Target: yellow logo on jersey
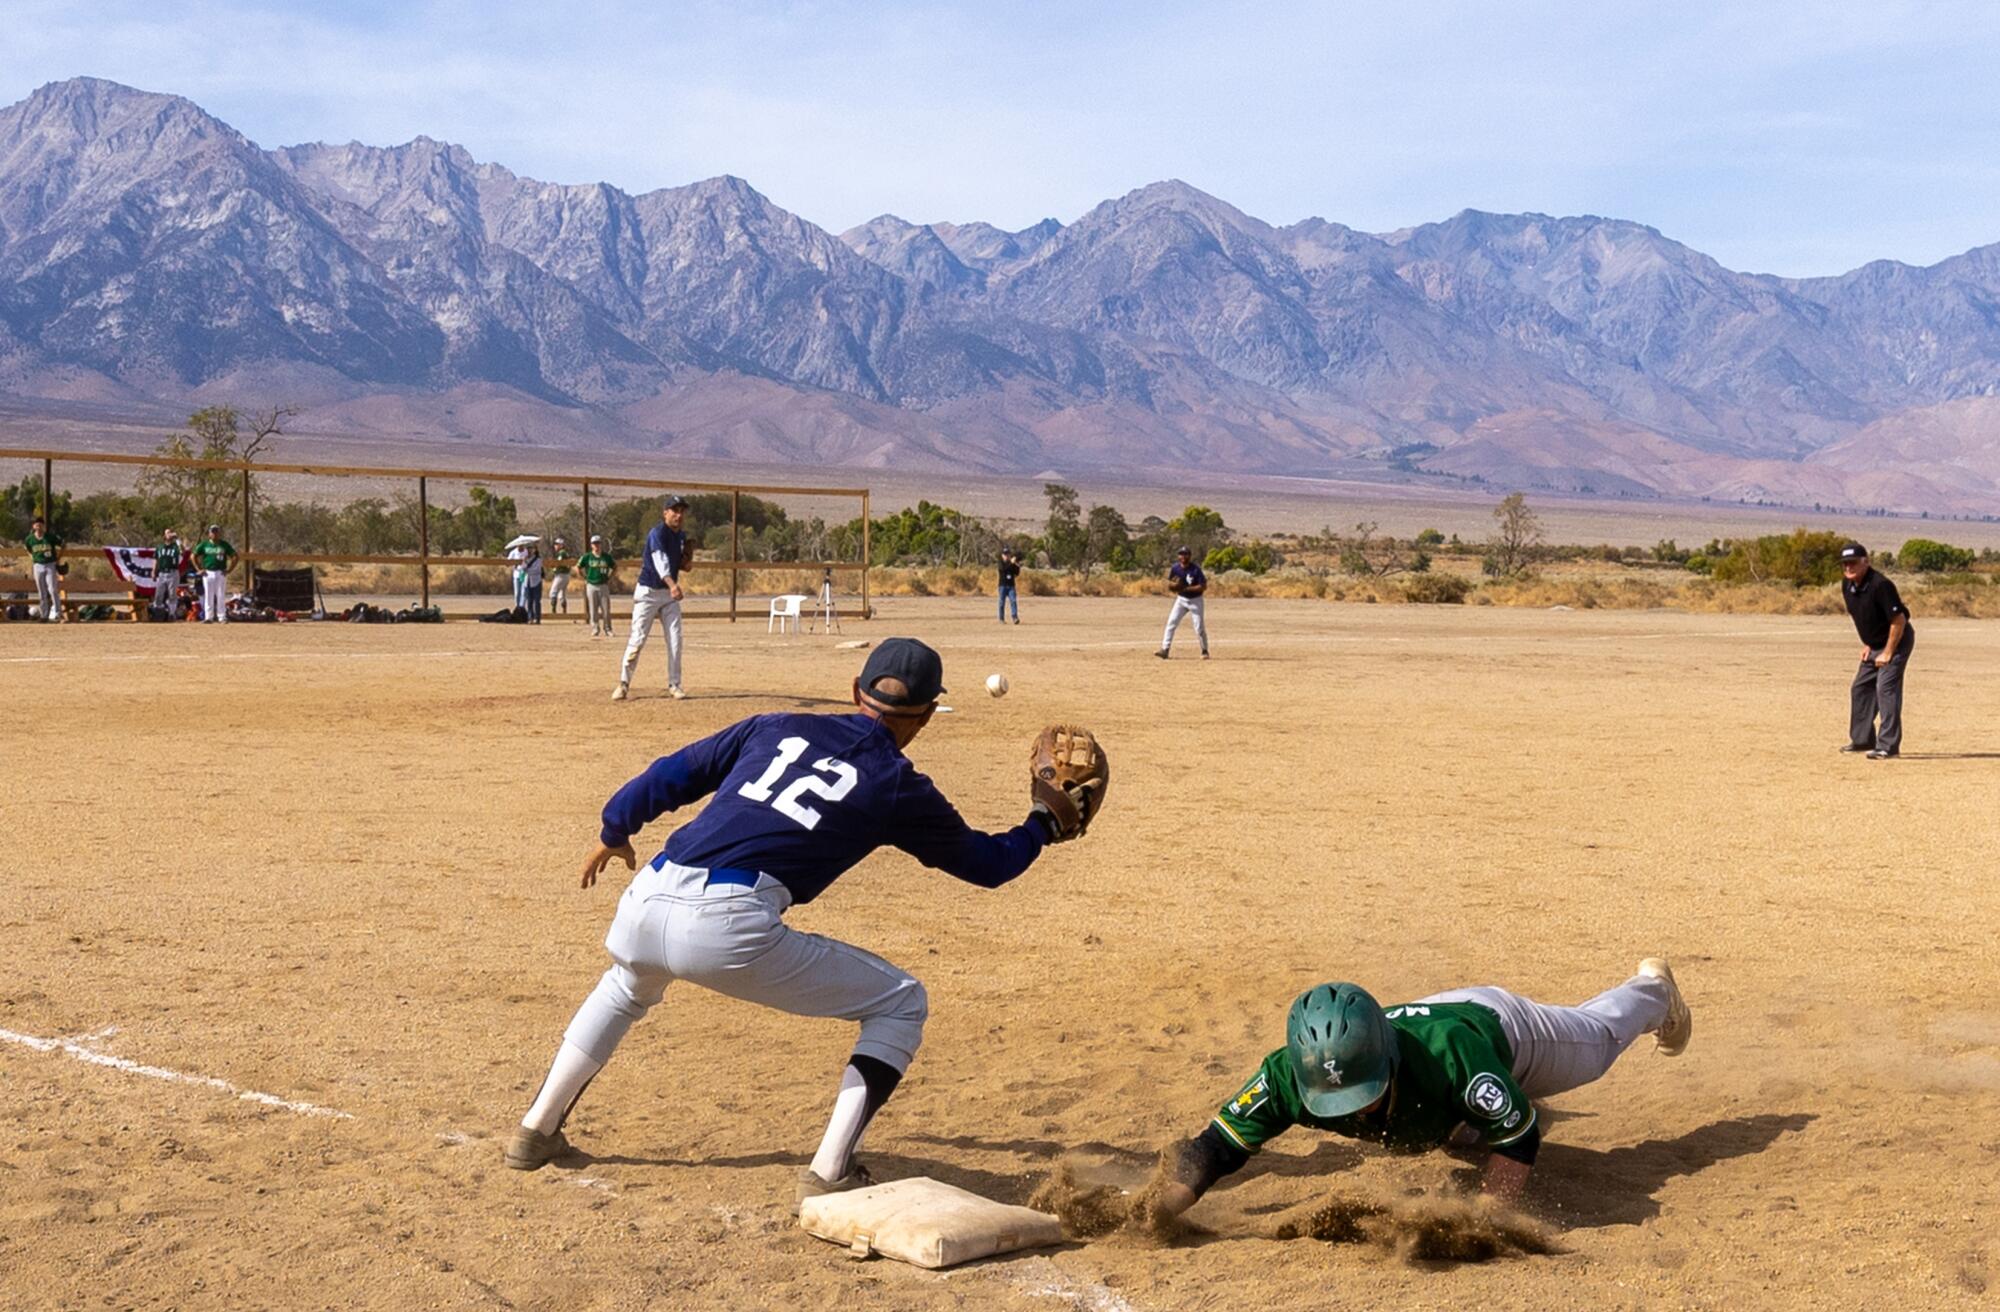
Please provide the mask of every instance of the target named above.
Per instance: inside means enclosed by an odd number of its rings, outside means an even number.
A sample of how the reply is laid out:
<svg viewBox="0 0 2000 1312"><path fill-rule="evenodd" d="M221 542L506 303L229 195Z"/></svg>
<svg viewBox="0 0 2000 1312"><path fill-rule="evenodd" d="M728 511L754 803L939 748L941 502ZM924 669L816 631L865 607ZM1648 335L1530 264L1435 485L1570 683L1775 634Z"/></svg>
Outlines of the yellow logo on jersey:
<svg viewBox="0 0 2000 1312"><path fill-rule="evenodd" d="M1244 1089L1229 1105L1228 1111L1233 1115L1244 1116L1254 1112L1268 1100L1268 1091L1265 1078L1261 1074L1253 1083Z"/></svg>

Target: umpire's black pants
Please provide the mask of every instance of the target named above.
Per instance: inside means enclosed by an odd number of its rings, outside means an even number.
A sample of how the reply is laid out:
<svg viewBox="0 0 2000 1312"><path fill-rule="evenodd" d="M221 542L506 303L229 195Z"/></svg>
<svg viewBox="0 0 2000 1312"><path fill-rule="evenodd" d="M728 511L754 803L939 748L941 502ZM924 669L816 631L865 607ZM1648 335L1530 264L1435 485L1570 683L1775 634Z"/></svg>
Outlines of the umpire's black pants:
<svg viewBox="0 0 2000 1312"><path fill-rule="evenodd" d="M1907 630L1893 657L1886 665L1877 667L1872 659L1862 661L1851 687L1850 743L1859 748L1872 748L1893 754L1899 752L1902 733L1901 711L1904 676L1914 645L1914 630Z"/></svg>

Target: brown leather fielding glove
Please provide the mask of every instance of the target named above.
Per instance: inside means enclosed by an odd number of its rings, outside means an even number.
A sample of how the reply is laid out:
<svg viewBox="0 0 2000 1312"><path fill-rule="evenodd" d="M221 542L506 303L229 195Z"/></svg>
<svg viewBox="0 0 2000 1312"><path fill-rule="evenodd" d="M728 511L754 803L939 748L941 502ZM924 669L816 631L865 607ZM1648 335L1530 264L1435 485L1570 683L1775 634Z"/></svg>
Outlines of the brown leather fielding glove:
<svg viewBox="0 0 2000 1312"><path fill-rule="evenodd" d="M1053 725L1043 730L1031 745L1031 794L1034 812L1042 818L1052 843L1081 837L1102 806L1108 789L1109 769L1107 756L1089 730L1073 725Z"/></svg>

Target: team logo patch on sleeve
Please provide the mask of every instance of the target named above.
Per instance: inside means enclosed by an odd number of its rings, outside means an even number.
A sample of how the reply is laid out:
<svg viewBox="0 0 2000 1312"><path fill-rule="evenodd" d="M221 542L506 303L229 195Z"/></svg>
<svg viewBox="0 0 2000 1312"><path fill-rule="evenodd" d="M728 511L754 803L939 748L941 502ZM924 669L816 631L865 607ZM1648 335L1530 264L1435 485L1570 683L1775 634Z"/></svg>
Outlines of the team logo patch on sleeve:
<svg viewBox="0 0 2000 1312"><path fill-rule="evenodd" d="M1268 1100L1269 1094L1265 1077L1260 1074L1257 1078L1231 1101L1228 1107L1228 1112L1239 1117L1249 1115L1265 1104Z"/></svg>
<svg viewBox="0 0 2000 1312"><path fill-rule="evenodd" d="M1465 1090L1465 1102L1470 1109L1492 1120L1502 1120L1512 1109L1512 1099L1505 1086L1498 1077L1490 1073L1481 1073L1474 1078Z"/></svg>

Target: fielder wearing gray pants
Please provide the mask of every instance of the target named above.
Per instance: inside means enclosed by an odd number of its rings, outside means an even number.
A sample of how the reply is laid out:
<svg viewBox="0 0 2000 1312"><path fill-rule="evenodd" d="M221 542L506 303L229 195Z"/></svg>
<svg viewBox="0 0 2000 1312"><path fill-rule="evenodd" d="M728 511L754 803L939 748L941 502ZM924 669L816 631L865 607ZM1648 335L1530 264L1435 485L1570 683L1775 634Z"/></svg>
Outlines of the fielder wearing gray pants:
<svg viewBox="0 0 2000 1312"><path fill-rule="evenodd" d="M1887 664L1877 667L1872 658L1861 662L1851 688L1850 743L1858 748L1868 747L1890 754L1899 753L1902 734L1901 719L1903 684L1907 666L1914 647L1914 632L1907 629L1894 655Z"/></svg>
<svg viewBox="0 0 2000 1312"><path fill-rule="evenodd" d="M682 625L681 605L665 587L656 588L640 585L635 588L628 640L621 671L620 684L630 684L640 653L648 640L650 629L657 618L665 632L668 645L668 686L673 689L681 687Z"/></svg>
<svg viewBox="0 0 2000 1312"><path fill-rule="evenodd" d="M928 1010L926 990L914 977L880 958L836 940L792 930L781 921L791 897L781 882L760 875L754 887L708 882L708 871L679 866L662 858L640 870L622 896L605 944L613 960L563 1037L601 1064L607 1061L632 1024L660 1001L668 984L677 979L797 1015L840 1018L861 1023L854 1051L905 1071L919 1047Z"/></svg>
<svg viewBox="0 0 2000 1312"><path fill-rule="evenodd" d="M1475 987L1448 991L1418 1000L1419 1004L1471 1002L1495 1012L1514 1055L1511 1073L1522 1092L1531 1098L1548 1097L1586 1085L1602 1077L1630 1044L1642 1034L1658 1031L1668 1016L1671 987L1665 979L1641 974L1574 1007L1542 1004L1496 987Z"/></svg>
<svg viewBox="0 0 2000 1312"><path fill-rule="evenodd" d="M548 596L548 608L551 613L567 613L567 594L570 577L568 573L558 573L552 575Z"/></svg>
<svg viewBox="0 0 2000 1312"><path fill-rule="evenodd" d="M35 563L33 571L42 617L45 621L54 622L61 618L61 607L59 599L59 576L56 564Z"/></svg>
<svg viewBox="0 0 2000 1312"><path fill-rule="evenodd" d="M1203 596L1177 596L1166 624L1161 646L1161 651L1170 651L1176 631L1184 616L1192 616L1194 632L1205 655L1208 651Z"/></svg>
<svg viewBox="0 0 2000 1312"><path fill-rule="evenodd" d="M607 585L585 582L587 619L593 635L600 633L609 636L612 632L609 607L609 590Z"/></svg>

